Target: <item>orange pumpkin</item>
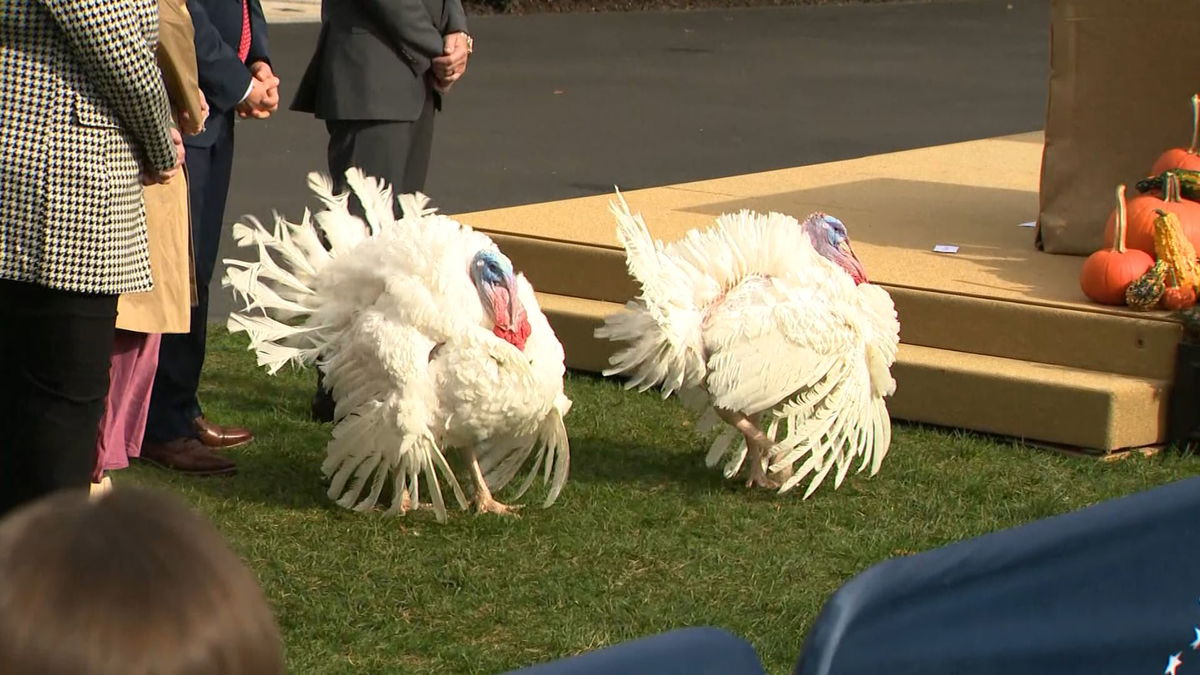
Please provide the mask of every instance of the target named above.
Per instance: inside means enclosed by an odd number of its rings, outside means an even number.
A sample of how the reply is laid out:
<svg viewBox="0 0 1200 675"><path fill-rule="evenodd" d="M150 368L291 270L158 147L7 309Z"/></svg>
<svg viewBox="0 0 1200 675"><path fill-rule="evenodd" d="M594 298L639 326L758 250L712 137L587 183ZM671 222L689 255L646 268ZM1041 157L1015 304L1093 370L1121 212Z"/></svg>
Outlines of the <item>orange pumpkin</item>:
<svg viewBox="0 0 1200 675"><path fill-rule="evenodd" d="M1191 101L1193 117L1193 131L1191 145L1187 148L1172 148L1160 155L1153 165L1150 174L1156 176L1167 170L1175 168L1182 168L1192 170L1200 170L1200 155L1197 147L1200 142L1200 94L1191 96Z"/></svg>
<svg viewBox="0 0 1200 675"><path fill-rule="evenodd" d="M1114 222L1115 226L1114 241L1110 248L1097 251L1087 258L1083 265L1080 276L1081 289L1087 297L1096 302L1112 305L1124 305L1127 287L1153 266L1154 260L1151 255L1142 250L1126 248L1126 216L1125 185L1119 185L1116 190L1117 206Z"/></svg>
<svg viewBox="0 0 1200 675"><path fill-rule="evenodd" d="M1155 252L1154 244L1155 224L1158 209L1173 213L1178 217L1184 234L1195 247L1200 249L1200 203L1184 199L1180 195L1180 187L1178 175L1169 174L1165 186L1165 195L1150 193L1140 194L1128 200L1126 215L1126 247L1143 251L1153 256ZM1117 214L1115 209L1106 223L1105 234L1105 246L1113 246Z"/></svg>
<svg viewBox="0 0 1200 675"><path fill-rule="evenodd" d="M1164 309L1171 310L1178 310L1187 308L1196 304L1197 298L1195 289L1189 285L1179 286L1175 271L1171 269L1167 272L1168 285L1160 301Z"/></svg>

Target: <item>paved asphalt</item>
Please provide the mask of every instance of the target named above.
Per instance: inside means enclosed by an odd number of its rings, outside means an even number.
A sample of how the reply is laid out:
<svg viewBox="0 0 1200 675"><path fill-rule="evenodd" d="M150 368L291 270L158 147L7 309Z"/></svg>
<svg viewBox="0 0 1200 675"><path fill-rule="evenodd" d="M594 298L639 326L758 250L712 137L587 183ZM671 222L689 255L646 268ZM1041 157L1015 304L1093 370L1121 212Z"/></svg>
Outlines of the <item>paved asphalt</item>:
<svg viewBox="0 0 1200 675"><path fill-rule="evenodd" d="M609 192L614 184L631 189L850 158L910 148L1041 129L1044 123L1048 68L1049 0L936 0L924 2L683 12L485 16L469 20L476 47L467 75L456 86L438 120L427 192L444 213L454 213ZM268 221L273 209L296 219L310 202L303 179L308 170L326 170L324 125L308 115L282 110L269 120L239 123L234 178L226 213L227 223L248 212ZM288 23L271 26L272 53L286 107L310 55L319 26ZM223 322L232 304L228 290L219 289L220 264L213 285L210 319ZM227 236L221 257L241 257Z"/></svg>

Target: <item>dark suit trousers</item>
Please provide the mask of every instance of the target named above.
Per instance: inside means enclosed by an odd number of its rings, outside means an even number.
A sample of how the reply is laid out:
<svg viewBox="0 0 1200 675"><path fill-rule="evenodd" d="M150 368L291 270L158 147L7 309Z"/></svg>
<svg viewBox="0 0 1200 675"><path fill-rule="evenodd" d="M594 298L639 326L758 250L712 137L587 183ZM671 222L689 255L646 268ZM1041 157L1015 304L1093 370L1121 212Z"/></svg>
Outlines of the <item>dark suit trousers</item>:
<svg viewBox="0 0 1200 675"><path fill-rule="evenodd" d="M209 289L217 258L232 167L234 146L233 117L230 112L224 120L210 120L209 126L216 125L214 142L208 146L186 145L186 158L189 174L189 194L192 223L192 241L194 249L198 304L192 308L190 333L185 334L164 334L161 341L159 361L152 392L145 437L150 442L164 442L195 435L193 420L202 415L197 393L205 356Z"/></svg>
<svg viewBox="0 0 1200 675"><path fill-rule="evenodd" d="M362 120L330 120L326 122L329 138L327 158L329 169L336 191L346 190L345 171L351 167L358 167L371 177L384 179L393 189L393 194L410 193L423 190L428 171L431 153L435 112L432 93L426 99L421 115L417 120L409 122ZM317 369L317 388L313 402L314 414L321 418L331 418L333 403L330 393L324 386L323 373ZM362 215L358 202L352 199L349 204L351 212ZM399 216L398 204L393 202L393 208ZM328 412L318 415L317 410L323 408Z"/></svg>
<svg viewBox="0 0 1200 675"><path fill-rule="evenodd" d="M327 158L330 172L337 190L345 190L345 171L352 166L360 167L369 176L382 179L392 186L394 194L409 193L424 189L431 153L435 113L432 93L427 98L421 116L413 122L361 120L330 120L326 122L329 138Z"/></svg>
<svg viewBox="0 0 1200 675"><path fill-rule="evenodd" d="M0 517L17 506L62 488L87 489L96 462L98 425L104 409L114 337L117 297L55 290L34 284L0 280L0 429L4 429L0 446Z"/></svg>

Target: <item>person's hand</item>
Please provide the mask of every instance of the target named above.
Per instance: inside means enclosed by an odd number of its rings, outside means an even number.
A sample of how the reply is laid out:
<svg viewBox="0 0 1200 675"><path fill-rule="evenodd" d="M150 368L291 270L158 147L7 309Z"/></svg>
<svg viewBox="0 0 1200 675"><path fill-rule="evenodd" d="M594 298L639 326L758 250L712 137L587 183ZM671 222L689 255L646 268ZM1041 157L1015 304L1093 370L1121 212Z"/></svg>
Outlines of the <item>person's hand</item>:
<svg viewBox="0 0 1200 675"><path fill-rule="evenodd" d="M237 106L237 114L242 118L267 119L278 102L278 96L276 95L273 103L269 84L255 78L252 82L251 91L244 101Z"/></svg>
<svg viewBox="0 0 1200 675"><path fill-rule="evenodd" d="M249 67L252 78L252 87L249 95L237 108L238 115L243 118L251 117L257 119L265 119L277 110L279 102L278 86L280 82L268 63L259 61Z"/></svg>
<svg viewBox="0 0 1200 675"><path fill-rule="evenodd" d="M443 55L433 59L431 66L436 88L440 91L445 92L465 73L470 52L469 39L465 33L457 32L445 36Z"/></svg>
<svg viewBox="0 0 1200 675"><path fill-rule="evenodd" d="M195 135L203 132L205 123L210 113L210 109L203 91L198 89L197 92L199 97L200 111L199 109L200 119L198 122L193 122L189 113L186 109L179 112L180 126L187 130L190 135Z"/></svg>
<svg viewBox="0 0 1200 675"><path fill-rule="evenodd" d="M268 112L272 113L277 110L279 102L279 97L278 88L280 81L268 63L259 60L250 66L250 71L253 77L267 85L266 103Z"/></svg>
<svg viewBox="0 0 1200 675"><path fill-rule="evenodd" d="M153 171L143 172L141 179L142 184L147 186L157 184L163 184L167 183L179 173L185 157L185 151L181 134L178 129L172 127L169 131L176 154L176 163L172 168L165 171Z"/></svg>

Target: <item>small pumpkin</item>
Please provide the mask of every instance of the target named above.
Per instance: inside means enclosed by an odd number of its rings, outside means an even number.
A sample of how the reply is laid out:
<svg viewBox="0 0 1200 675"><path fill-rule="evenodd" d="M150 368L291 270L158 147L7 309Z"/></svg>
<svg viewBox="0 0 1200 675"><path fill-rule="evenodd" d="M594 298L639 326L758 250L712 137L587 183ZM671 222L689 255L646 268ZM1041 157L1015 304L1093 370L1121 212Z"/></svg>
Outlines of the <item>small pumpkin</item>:
<svg viewBox="0 0 1200 675"><path fill-rule="evenodd" d="M1164 261L1158 261L1144 274L1128 286L1125 296L1126 304L1133 309L1142 310L1150 310L1155 308L1165 291L1165 277L1168 267Z"/></svg>
<svg viewBox="0 0 1200 675"><path fill-rule="evenodd" d="M1157 175L1170 169L1180 168L1194 170L1200 169L1200 154L1198 154L1198 145L1200 145L1200 93L1191 97L1193 125L1191 144L1188 148L1176 147L1163 152L1154 163L1150 172L1151 175Z"/></svg>
<svg viewBox="0 0 1200 675"><path fill-rule="evenodd" d="M1125 185L1119 185L1116 190L1117 204L1115 239L1110 248L1095 252L1085 260L1080 275L1080 286L1085 295L1092 300L1103 304L1116 305L1126 304L1126 292L1129 286L1154 265L1154 259L1144 251L1127 248L1125 244L1126 218Z"/></svg>
<svg viewBox="0 0 1200 675"><path fill-rule="evenodd" d="M1200 247L1200 203L1181 198L1179 175L1167 173L1165 184L1165 194L1147 193L1137 195L1128 200L1126 212L1126 244L1128 248L1141 250L1151 255L1155 254L1154 246L1156 227L1157 211L1161 210L1175 213L1178 217L1185 236ZM1105 237L1105 245L1112 245L1115 229L1116 213L1114 210L1106 224Z"/></svg>
<svg viewBox="0 0 1200 675"><path fill-rule="evenodd" d="M1167 275L1169 282L1160 301L1164 309L1171 310L1181 310L1195 305L1197 298L1195 289L1187 285L1180 285L1174 270L1169 268Z"/></svg>

